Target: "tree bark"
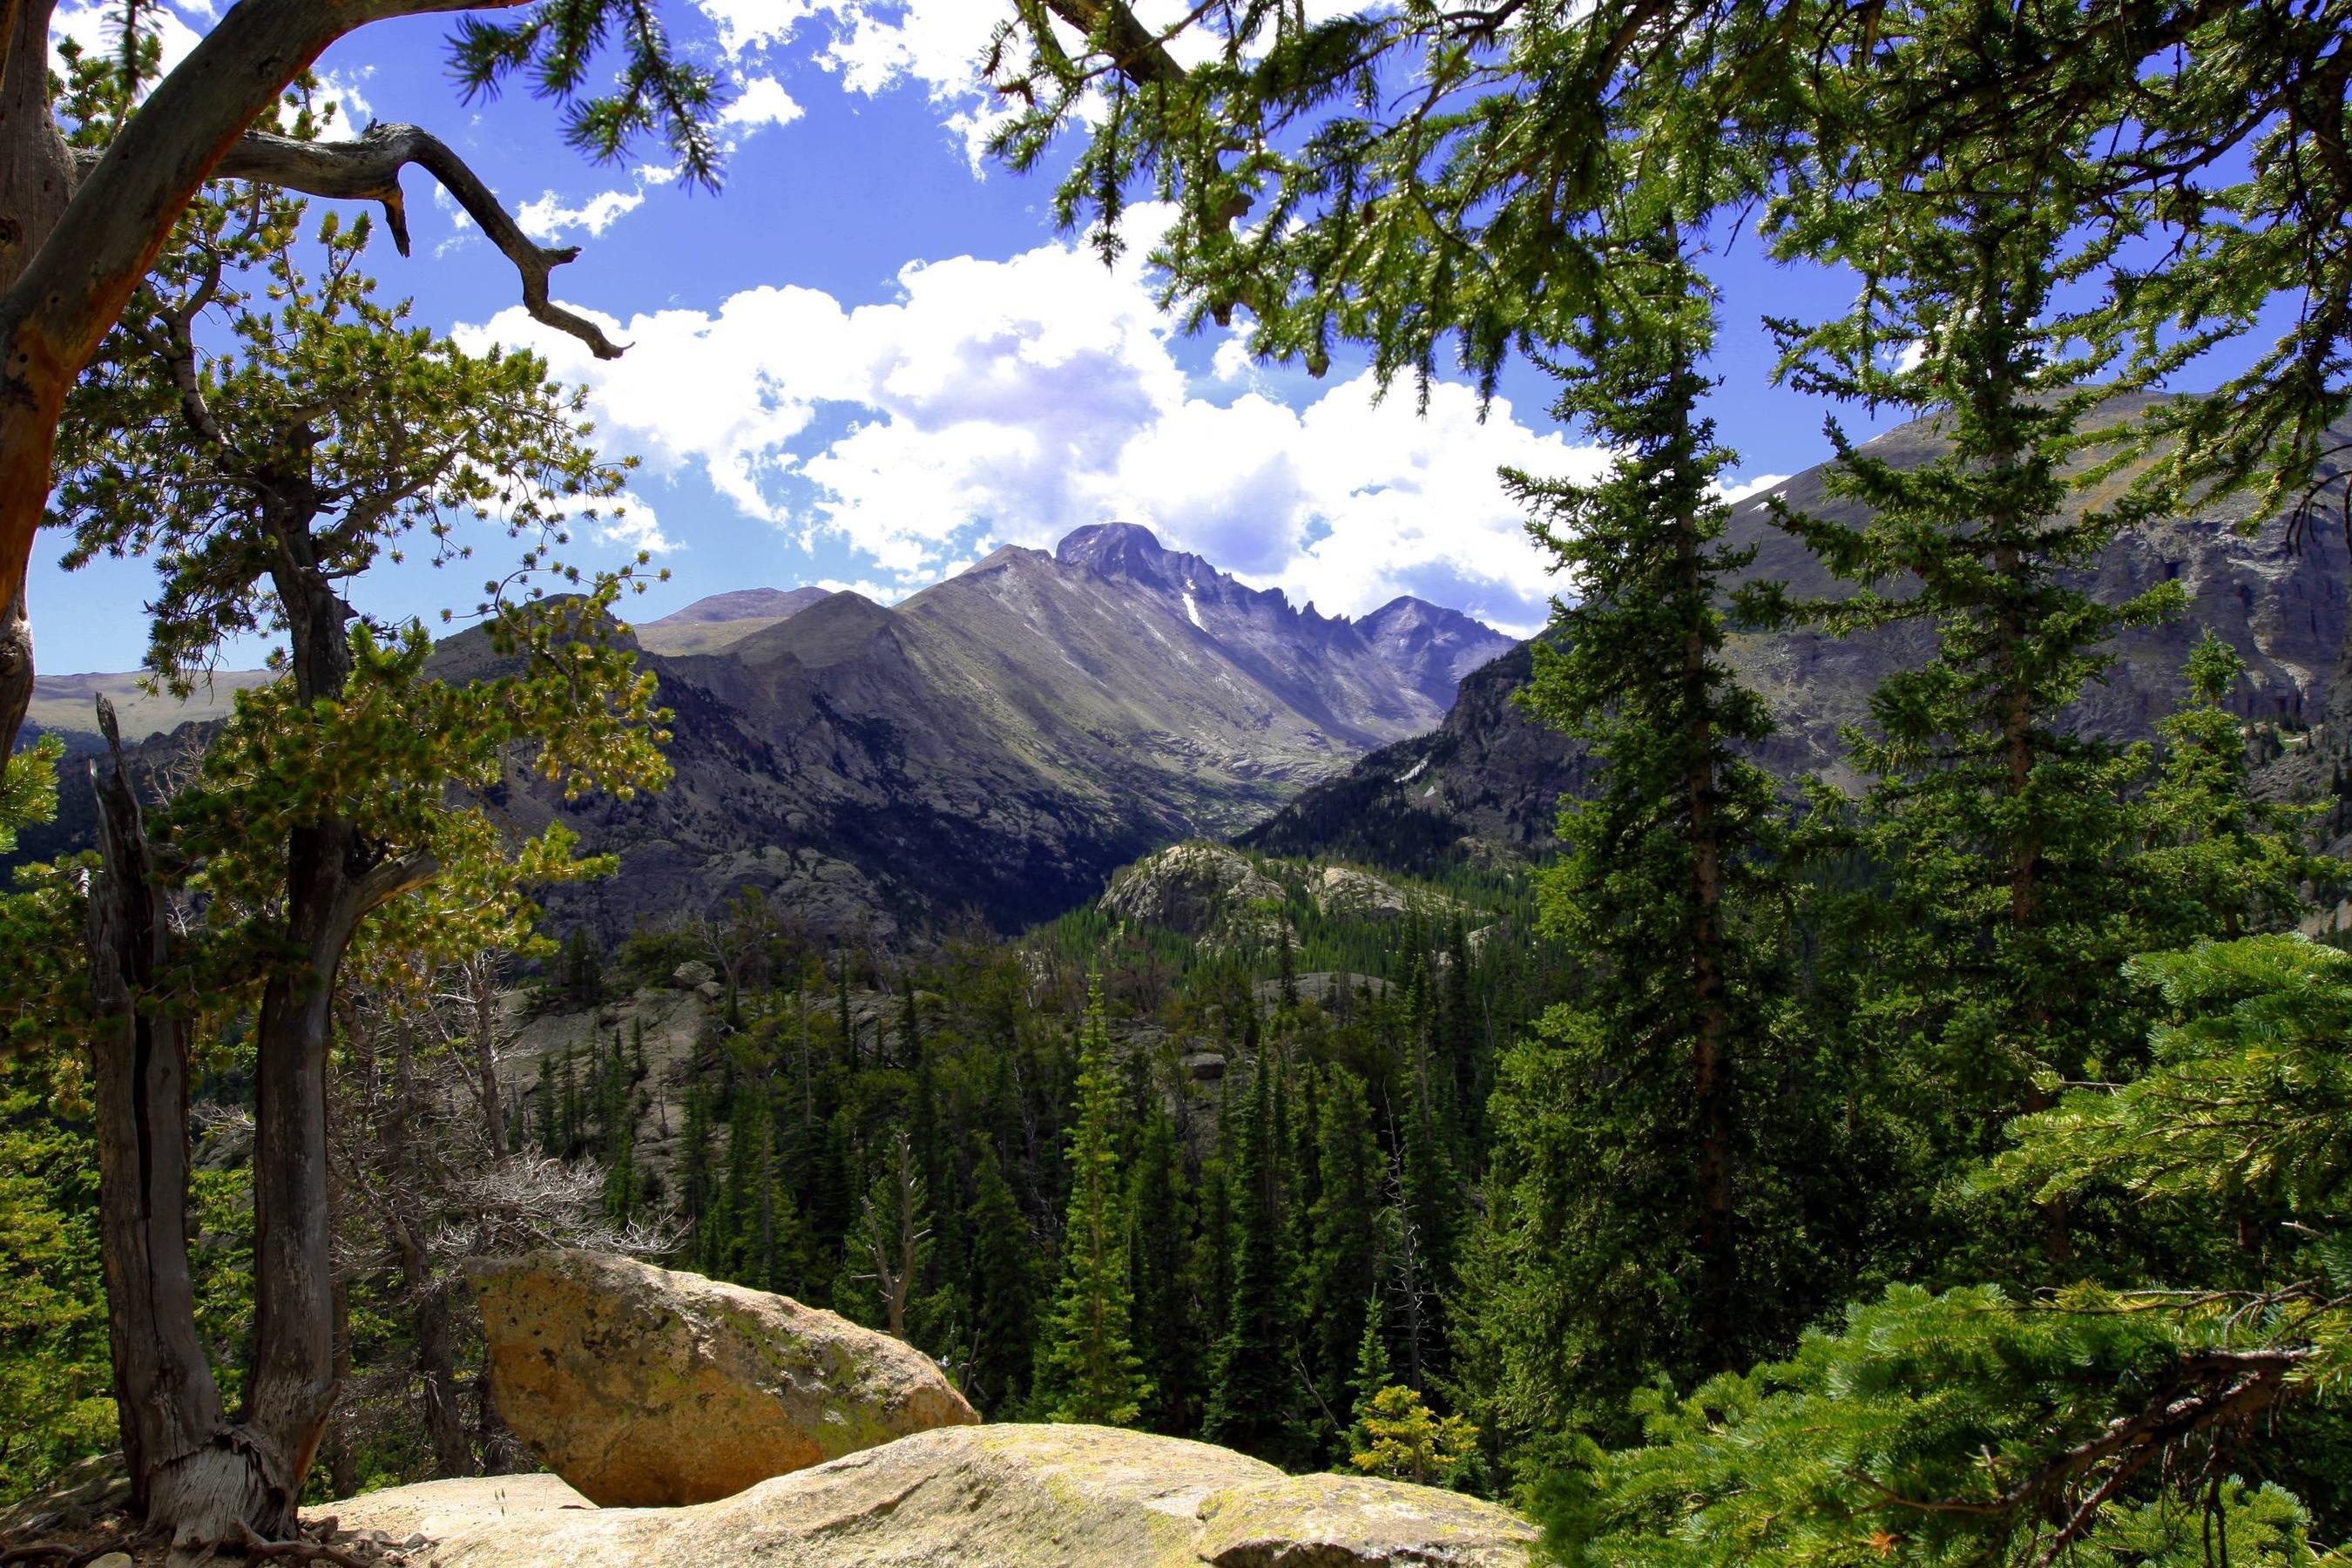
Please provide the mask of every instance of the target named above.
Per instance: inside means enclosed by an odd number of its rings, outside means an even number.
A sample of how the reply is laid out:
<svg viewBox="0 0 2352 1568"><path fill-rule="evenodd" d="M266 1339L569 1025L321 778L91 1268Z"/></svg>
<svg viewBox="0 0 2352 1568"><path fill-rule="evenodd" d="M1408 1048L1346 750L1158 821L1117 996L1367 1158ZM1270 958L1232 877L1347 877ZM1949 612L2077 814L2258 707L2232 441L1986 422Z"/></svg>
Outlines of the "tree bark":
<svg viewBox="0 0 2352 1568"><path fill-rule="evenodd" d="M70 197L75 177L68 149L50 111L48 35L53 5L45 0L8 0L0 23L0 295L10 289L54 229ZM29 625L21 591L0 600L7 607L0 624L0 756L12 750L33 691L34 660Z"/></svg>
<svg viewBox="0 0 2352 1568"><path fill-rule="evenodd" d="M275 967L265 985L257 1025L255 1188L256 1326L246 1420L282 1458L295 1481L279 1510L247 1522L266 1537L283 1538L293 1529L294 1491L314 1458L331 1411L335 1389L331 1205L326 1116L328 1058L332 1031L331 1005L340 963L367 911L429 878L436 867L427 859L378 859L349 820L331 817L296 826L289 833L285 938L289 959ZM277 596L286 615L297 691L306 705L341 694L352 665L344 627L350 612L310 555L310 508L298 503L278 521L278 539L286 563L276 575Z"/></svg>
<svg viewBox="0 0 2352 1568"><path fill-rule="evenodd" d="M89 889L87 937L98 1018L92 1039L100 1165L101 1254L109 1297L110 1345L122 1441L136 1507L174 1528L174 1545L184 1548L228 1539L236 1523L265 1507L270 1479L284 1472L252 1435L229 1425L194 1322L194 1290L188 1250L188 1081L186 1040L179 1018L146 1002L169 955L169 927L132 783L123 763L111 707L101 697L98 709L110 755L91 766L101 863Z"/></svg>

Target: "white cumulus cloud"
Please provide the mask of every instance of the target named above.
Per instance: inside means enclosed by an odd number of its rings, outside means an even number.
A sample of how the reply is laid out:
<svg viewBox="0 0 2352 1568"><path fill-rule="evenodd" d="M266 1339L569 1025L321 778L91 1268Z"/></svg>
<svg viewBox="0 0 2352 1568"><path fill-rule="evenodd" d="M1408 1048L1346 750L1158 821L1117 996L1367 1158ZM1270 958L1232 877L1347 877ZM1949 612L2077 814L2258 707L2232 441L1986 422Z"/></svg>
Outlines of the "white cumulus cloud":
<svg viewBox="0 0 2352 1568"><path fill-rule="evenodd" d="M516 221L528 236L544 243L556 241L581 230L593 237L603 235L617 219L639 207L646 198L642 188L633 191L606 190L575 206L566 205L553 190L548 191L540 198L516 209Z"/></svg>
<svg viewBox="0 0 2352 1568"><path fill-rule="evenodd" d="M837 536L902 588L931 580L989 543L1049 546L1069 529L1111 518L1150 524L1168 542L1333 613L1362 614L1401 593L1417 593L1524 630L1540 623L1549 582L1495 469L1507 464L1548 473L1591 476L1602 466L1599 452L1522 423L1507 401L1480 413L1469 388L1441 383L1422 415L1409 387L1383 401L1368 374L1331 385L1297 405L1185 372L1139 261L1107 270L1090 252L1052 243L1002 261L961 258L906 267L894 301L849 309L820 290L785 287L744 290L710 310L672 309L611 324L630 353L607 364L510 309L468 335L530 345L590 388L599 426L615 449L639 452L656 473L698 472L740 511L804 537Z"/></svg>
<svg viewBox="0 0 2352 1568"><path fill-rule="evenodd" d="M773 77L754 77L744 81L720 115L723 123L748 130L764 126L787 124L803 116L803 109Z"/></svg>

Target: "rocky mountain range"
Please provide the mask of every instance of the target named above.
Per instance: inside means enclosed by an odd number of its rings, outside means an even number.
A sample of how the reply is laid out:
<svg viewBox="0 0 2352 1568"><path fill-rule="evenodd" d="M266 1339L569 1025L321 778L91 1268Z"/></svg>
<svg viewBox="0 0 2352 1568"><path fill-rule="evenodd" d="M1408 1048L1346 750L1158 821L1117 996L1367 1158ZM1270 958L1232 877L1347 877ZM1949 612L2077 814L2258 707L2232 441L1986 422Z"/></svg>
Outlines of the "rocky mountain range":
<svg viewBox="0 0 2352 1568"><path fill-rule="evenodd" d="M2085 578L2103 600L2117 603L2163 580L2181 582L2189 602L2183 616L2117 638L2113 668L2079 702L2074 717L2086 731L2119 740L2147 739L2185 695L2184 664L2192 643L2209 628L2231 643L2247 665L2236 707L2252 721L2275 721L2289 732L2285 748L2265 769L2265 787L2306 798L2327 782L2324 760L2352 721L2352 667L2347 664L2347 553L2343 535L2324 528L2294 531L2283 517L2256 521L2244 502L2228 502L2194 517L2152 521L2111 545ZM1580 745L1530 720L1514 699L1531 675L1531 654L1523 645L1464 679L1455 705L1436 729L1371 752L1344 774L1311 788L1242 837L1242 843L1275 855L1337 857L1416 872L1496 850L1538 857L1552 847L1557 800L1584 788L1589 763ZM1838 731L1867 718L1869 698L1886 671L1925 659L1932 650L1932 628L1906 623L1867 636L1834 639L1814 632L1734 634L1727 656L1744 679L1765 698L1778 727L1759 759L1785 779L1815 776L1850 786ZM1811 468L1732 508L1728 541L1757 552L1741 581L1785 581L1799 599L1830 598L1845 591L1799 542L1773 525L1767 501L1776 495L1795 511L1855 524L1864 518L1860 507L1826 493L1827 465ZM1926 462L1942 448L1931 421L1913 421L1876 437L1864 449L1902 467ZM2103 503L2126 475L2078 499L2078 504ZM2108 405L2119 416L2135 413L2146 399L2127 397Z"/></svg>
<svg viewBox="0 0 2352 1568"><path fill-rule="evenodd" d="M506 802L519 827L535 828L560 813L623 862L615 879L555 895L552 919L615 938L642 920L707 909L739 887L760 887L816 931L878 938L970 912L1002 930L1049 918L1098 895L1115 869L1173 841L1231 837L1262 851L1427 872L1470 856L1539 856L1550 848L1557 800L1584 787L1589 763L1574 742L1529 721L1515 700L1531 671L1530 649L1457 612L1405 597L1358 619L1327 616L1239 580L1129 524L1078 529L1053 552L1009 547L894 606L814 588L730 591L633 630L675 721L673 787L636 801L554 802L518 768ZM2229 507L2142 526L2109 549L2088 576L2112 600L2168 578L2184 584L2187 615L2118 640L2114 668L2080 704L2084 725L2116 739L2143 739L2179 701L2189 646L2210 626L2246 659L2239 710L2289 731L2267 777L2277 793L2314 795L2352 713L2344 539ZM1883 673L1927 656L1930 629L1901 625L1868 637L1737 633L1728 657L1772 709L1778 728L1759 755L1779 774L1845 783L1839 729L1860 720ZM114 676L45 679L34 718L49 728L87 729L89 694L113 690L131 731L213 716L247 676L226 675L210 704L174 711ZM1730 538L1756 551L1745 578L1785 581L1801 598L1843 591L1772 520L1761 494L1732 509ZM86 837L89 809L69 782L57 829L27 834L19 857L48 856ZM1800 511L1859 521L1813 468L1772 492ZM1924 421L1880 436L1869 450L1901 464L1927 460L1939 444ZM492 658L476 631L443 644L439 668L454 678Z"/></svg>
<svg viewBox="0 0 2352 1568"><path fill-rule="evenodd" d="M1457 612L1406 597L1354 621L1293 606L1279 591L1252 589L1197 556L1169 551L1140 526L1108 524L1077 530L1054 552L1009 547L891 607L847 592L742 590L702 601L634 631L674 720L672 787L639 800L561 803L515 768L503 807L527 831L560 814L581 829L588 848L621 856L618 876L553 900L551 918L616 939L642 919L704 910L742 886L761 888L817 931L887 936L908 921L939 922L968 910L1003 930L1053 916L1095 895L1116 868L1175 839L1235 834L1369 751L1429 729L1447 711L1459 676L1512 647L1512 639ZM87 836L89 805L69 786L56 831L26 835L22 855L49 856ZM478 629L446 640L436 672L453 679L487 668L495 657ZM61 699L42 720L71 720L74 705ZM159 730L173 714L142 712Z"/></svg>

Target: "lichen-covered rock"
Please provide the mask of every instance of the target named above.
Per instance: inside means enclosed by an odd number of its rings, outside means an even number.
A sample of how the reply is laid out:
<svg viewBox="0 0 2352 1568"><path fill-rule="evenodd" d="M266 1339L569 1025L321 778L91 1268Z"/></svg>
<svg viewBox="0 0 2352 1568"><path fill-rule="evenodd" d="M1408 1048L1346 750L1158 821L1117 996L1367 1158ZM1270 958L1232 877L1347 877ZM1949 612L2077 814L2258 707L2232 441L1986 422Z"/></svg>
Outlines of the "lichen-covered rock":
<svg viewBox="0 0 2352 1568"><path fill-rule="evenodd" d="M1280 904L1285 890L1244 855L1220 845L1192 842L1175 845L1136 862L1115 877L1099 902L1105 912L1139 924L1159 926L1181 934L1198 935L1252 919L1252 905Z"/></svg>
<svg viewBox="0 0 2352 1568"><path fill-rule="evenodd" d="M1283 1568L1524 1568L1535 1531L1498 1507L1426 1489L1337 1477L1286 1478L1263 1462L1210 1445L1089 1426L997 1425L938 1429L763 1483L731 1498L688 1508L581 1510L492 1507L493 1479L404 1489L319 1510L377 1529L438 1519L431 1556L443 1568L1201 1568L1201 1564L1279 1564ZM400 1492L436 1491L428 1506L404 1504ZM453 1488L475 1488L478 1500L463 1507Z"/></svg>
<svg viewBox="0 0 2352 1568"><path fill-rule="evenodd" d="M1377 921L1401 920L1412 911L1413 900L1402 887L1367 873L1339 866L1326 866L1309 888L1318 908L1326 916ZM1432 900L1432 907L1454 908L1452 900Z"/></svg>
<svg viewBox="0 0 2352 1568"><path fill-rule="evenodd" d="M758 1482L934 1427L977 1422L978 1415L929 1358L900 1342L789 1299L593 1252L549 1250L522 1258L478 1261L471 1269L490 1359L493 1394L501 1415L548 1466L593 1501L607 1507L681 1505L724 1498Z"/></svg>
<svg viewBox="0 0 2352 1568"><path fill-rule="evenodd" d="M1407 1564L1428 1568L1524 1568L1538 1531L1497 1504L1436 1489L1369 1478L1323 1474L1297 1477L1223 1493L1210 1500L1194 1550L1199 1560L1220 1568L1379 1568Z"/></svg>

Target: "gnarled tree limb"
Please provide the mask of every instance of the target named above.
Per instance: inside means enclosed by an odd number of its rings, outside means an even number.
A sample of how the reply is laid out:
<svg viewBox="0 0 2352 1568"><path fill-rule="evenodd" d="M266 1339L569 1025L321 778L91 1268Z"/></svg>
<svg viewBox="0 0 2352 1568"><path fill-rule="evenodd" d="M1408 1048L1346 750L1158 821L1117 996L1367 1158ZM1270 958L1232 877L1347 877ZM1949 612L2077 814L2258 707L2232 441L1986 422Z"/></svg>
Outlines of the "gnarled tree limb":
<svg viewBox="0 0 2352 1568"><path fill-rule="evenodd" d="M1118 71L1138 86L1181 81L1186 76L1156 33L1135 17L1126 0L1045 0L1048 10L1070 26L1090 37L1108 22L1108 39L1115 51L1111 63Z"/></svg>
<svg viewBox="0 0 2352 1568"><path fill-rule="evenodd" d="M336 40L370 24L398 16L518 6L527 0L239 0L156 87L102 155L80 176L61 211L13 237L23 261L0 296L0 605L20 605L27 560L47 503L59 417L69 388L162 251L187 203L287 86ZM32 657L19 620L0 624L0 752L12 750L31 678ZM28 1L11 9L26 25L9 33L14 45L46 35L46 6ZM35 62L17 73L46 100L46 62L16 47L11 54ZM44 118L37 128L54 141L56 128ZM11 128L5 144L30 133Z"/></svg>
<svg viewBox="0 0 2352 1568"><path fill-rule="evenodd" d="M376 124L352 142L307 142L251 130L229 147L212 172L212 178L248 180L313 196L379 202L401 255L412 253L404 198L399 180L403 168L415 163L440 183L520 274L525 307L532 318L581 340L598 359L614 359L624 352L595 323L551 300L548 283L551 268L577 258L578 247L549 247L535 244L465 162L441 140L413 124ZM96 166L102 154L93 148L75 153L78 174Z"/></svg>

